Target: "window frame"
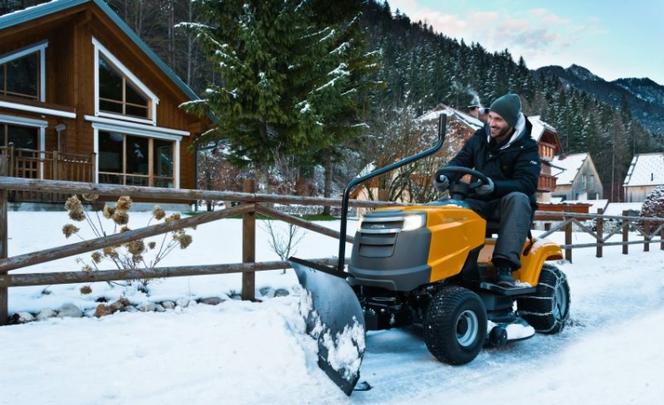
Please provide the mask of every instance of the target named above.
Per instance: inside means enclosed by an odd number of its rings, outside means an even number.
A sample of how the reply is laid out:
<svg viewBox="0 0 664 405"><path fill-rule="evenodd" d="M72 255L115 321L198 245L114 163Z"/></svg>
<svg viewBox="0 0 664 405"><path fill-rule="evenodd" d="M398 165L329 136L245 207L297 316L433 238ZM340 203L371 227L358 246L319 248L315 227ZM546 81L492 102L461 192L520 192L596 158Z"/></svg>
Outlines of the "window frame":
<svg viewBox="0 0 664 405"><path fill-rule="evenodd" d="M116 132L123 135L123 154L126 154L126 136L132 136L143 137L149 139L149 155L148 182L149 186L153 186L155 178L165 176L155 176L153 164L154 156L154 144L153 139L163 140L173 142L173 188L176 189L180 188L180 148L182 137L180 136L154 132L139 128L135 128L130 126L118 125L95 121L92 125L94 133L94 150L96 158L96 165L95 182L99 184L99 176L100 136L99 132ZM123 183L126 183L126 176L134 176L126 172L126 160L123 158L122 171L119 175L123 176ZM134 175L138 178L142 175Z"/></svg>
<svg viewBox="0 0 664 405"><path fill-rule="evenodd" d="M9 125L29 127L38 128L39 130L38 141L40 156L42 160L39 164L40 165L39 174L39 178L43 180L44 174L44 164L43 160L45 157L45 130L48 125L48 121L15 116L0 114L0 125Z"/></svg>
<svg viewBox="0 0 664 405"><path fill-rule="evenodd" d="M27 56L33 53L39 52L39 68L38 66L39 77L37 101L41 102L45 102L46 88L46 50L49 41L45 40L40 42L33 44L27 46L0 56L0 65L3 65L14 60ZM17 97L31 99L30 97L16 96ZM2 85L4 90L4 82Z"/></svg>
<svg viewBox="0 0 664 405"><path fill-rule="evenodd" d="M111 118L119 120L148 124L156 126L157 108L159 102L159 98L105 47L93 36L92 40L94 51L94 102L95 116ZM126 85L131 85L148 99L148 118L143 118L102 111L100 111L100 99L99 66L100 55L102 55L110 65L118 71L118 73L124 77L123 82L127 81Z"/></svg>

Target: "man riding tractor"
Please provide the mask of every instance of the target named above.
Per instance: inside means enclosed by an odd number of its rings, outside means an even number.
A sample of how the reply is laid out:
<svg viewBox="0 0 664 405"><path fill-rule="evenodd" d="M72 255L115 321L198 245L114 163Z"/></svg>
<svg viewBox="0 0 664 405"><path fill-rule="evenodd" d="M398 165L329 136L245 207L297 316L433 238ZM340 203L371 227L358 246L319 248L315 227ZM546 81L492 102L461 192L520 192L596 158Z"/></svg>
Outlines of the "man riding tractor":
<svg viewBox="0 0 664 405"><path fill-rule="evenodd" d="M449 166L460 166L475 169L490 178L490 183L482 186L476 191L476 198L466 200L470 207L488 221L499 223L498 236L492 258L496 273L496 283L507 288L516 287L511 273L521 267L520 259L521 251L529 231L536 202L535 196L540 172L540 164L537 142L531 138L532 125L521 111L521 104L519 96L515 94L507 94L493 101L490 107L488 122L469 139L458 154L449 162ZM446 191L457 178L450 179L441 169L434 178L435 187L441 192Z"/></svg>

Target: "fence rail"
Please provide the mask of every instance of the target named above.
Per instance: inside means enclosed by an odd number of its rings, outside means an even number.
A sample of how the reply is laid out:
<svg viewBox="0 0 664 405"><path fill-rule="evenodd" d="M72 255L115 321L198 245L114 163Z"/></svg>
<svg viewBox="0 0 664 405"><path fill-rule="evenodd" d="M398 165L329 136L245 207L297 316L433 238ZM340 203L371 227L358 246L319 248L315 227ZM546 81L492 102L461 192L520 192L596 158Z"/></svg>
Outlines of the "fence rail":
<svg viewBox="0 0 664 405"><path fill-rule="evenodd" d="M260 214L338 239L341 233L330 229L278 211L266 205L273 204L297 205L341 206L341 199L266 194L256 193L254 181L246 180L244 184L244 192L234 192L199 190L169 189L7 177L0 176L0 325L8 321L8 288L12 287L174 277L217 274L242 273L242 299L254 300L255 272L291 267L287 261L255 262L256 213ZM148 198L168 199L172 201L191 201L201 199L230 201L243 203L241 205L142 228L85 241L10 257L7 250L7 193L13 191L34 191L35 189L66 195L87 193L107 197L126 195L136 198ZM13 270L91 251L202 224L241 214L243 223L243 234L242 263L95 271L65 271L50 273L8 274ZM565 243L561 245L565 252L565 258L572 261L572 249L596 247L597 257L601 257L605 246L623 246L623 253L628 254L628 245L643 244L646 252L652 243L660 241L660 249L664 250L664 219L623 216L552 211L537 211L535 216L559 221L553 228L538 237L542 238L562 230L565 234ZM572 230L574 226L596 239L593 243L572 244ZM397 206L402 204L393 202L352 200L349 205L359 207ZM637 231L644 239L629 241L630 228ZM337 258L320 258L313 261L334 265ZM610 238L618 234L622 235L622 242L609 242ZM7 162L0 159L0 173L7 169ZM353 243L353 236L347 236L347 241Z"/></svg>

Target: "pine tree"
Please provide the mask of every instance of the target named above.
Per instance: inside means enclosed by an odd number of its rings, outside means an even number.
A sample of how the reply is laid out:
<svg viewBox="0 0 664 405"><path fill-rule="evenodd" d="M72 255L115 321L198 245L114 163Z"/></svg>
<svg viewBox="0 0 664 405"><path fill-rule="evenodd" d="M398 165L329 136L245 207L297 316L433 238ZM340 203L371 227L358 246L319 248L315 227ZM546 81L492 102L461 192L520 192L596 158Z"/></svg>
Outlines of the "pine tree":
<svg viewBox="0 0 664 405"><path fill-rule="evenodd" d="M254 1L228 1L200 0L199 6L209 25L191 23L183 25L194 32L207 52L222 80L220 84L212 85L206 90L204 100L183 104L184 109L201 114L213 113L217 120L217 127L202 136L201 143L213 139L224 139L231 147L230 157L235 164L253 166L263 171L286 157L298 165L312 164L310 157L334 143L332 128L339 126L339 116L350 117L344 121L346 125L357 125L353 121L357 100L357 84L365 74L370 56L362 58L350 51L353 47L350 42L339 42L356 25L354 21L323 25L321 21L314 18L316 9L321 3L286 0Z"/></svg>

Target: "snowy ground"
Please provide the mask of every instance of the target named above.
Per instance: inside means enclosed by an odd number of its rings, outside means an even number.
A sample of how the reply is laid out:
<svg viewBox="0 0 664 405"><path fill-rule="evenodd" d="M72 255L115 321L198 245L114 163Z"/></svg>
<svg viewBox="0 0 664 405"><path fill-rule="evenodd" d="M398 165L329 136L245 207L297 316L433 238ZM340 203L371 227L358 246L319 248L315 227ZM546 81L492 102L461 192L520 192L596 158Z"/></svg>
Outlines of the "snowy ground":
<svg viewBox="0 0 664 405"><path fill-rule="evenodd" d="M257 289L268 286L286 288L295 292L287 297L267 299L261 304L229 300L217 306L198 304L161 313L120 313L102 318L56 319L0 328L0 356L5 366L0 368L0 404L106 404L129 403L153 404L206 403L416 403L511 403L657 404L664 395L664 350L664 254L655 243L646 254L639 245L630 246L631 254L623 257L618 246L605 248L605 258L595 259L593 249L574 250L574 263L559 263L568 276L572 293L571 324L558 336L540 336L499 349L485 350L470 364L455 368L436 361L427 351L416 328L369 333L361 377L375 387L371 391L354 393L348 400L316 366L315 343L303 333L304 326L298 315L295 276L278 272L257 274ZM240 290L239 275L168 279L153 283L150 296L99 283L93 286L93 294L83 297L76 286L52 286L44 296L42 287L10 288L10 312L34 311L71 302L83 308L94 308L98 296L115 297L125 294L134 302L169 298L218 296ZM172 255L163 265L240 262L240 220L227 220L199 227L194 233L194 244L180 255ZM65 240L59 231L66 218L61 213L9 213L10 255L62 244ZM328 237L307 233L297 252L303 257L321 257L335 255L336 243ZM21 271L57 271L80 268L71 258ZM273 260L264 232L258 236L257 260ZM147 215L138 215L135 228L147 221ZM588 236L578 234L574 241L583 242ZM335 228L339 223L322 223Z"/></svg>

